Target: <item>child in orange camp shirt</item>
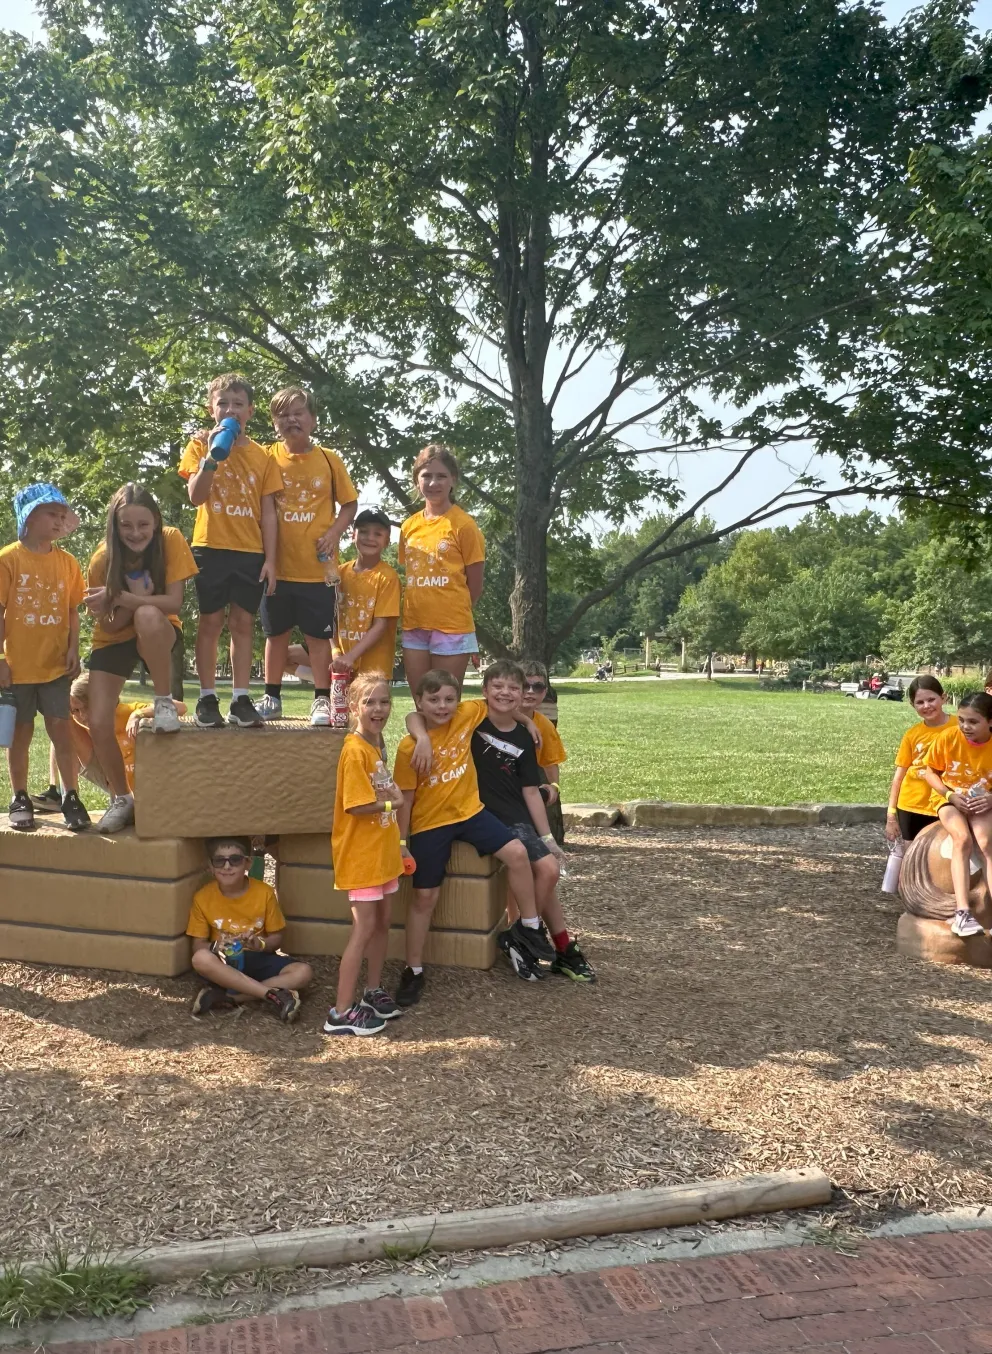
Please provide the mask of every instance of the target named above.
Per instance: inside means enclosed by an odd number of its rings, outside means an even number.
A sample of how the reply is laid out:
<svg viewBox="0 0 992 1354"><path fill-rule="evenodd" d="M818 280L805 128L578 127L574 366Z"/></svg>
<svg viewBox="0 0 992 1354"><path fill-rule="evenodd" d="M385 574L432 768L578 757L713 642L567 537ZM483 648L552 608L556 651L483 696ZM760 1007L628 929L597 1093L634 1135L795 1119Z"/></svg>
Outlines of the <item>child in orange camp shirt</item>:
<svg viewBox="0 0 992 1354"><path fill-rule="evenodd" d="M504 864L521 916L511 929L516 943L534 958L551 961L555 953L538 917L533 878L526 848L498 818L483 807L471 747L472 733L488 714L485 700L459 701L459 684L453 675L440 669L426 673L415 690L415 703L425 731L418 737L423 738L429 757L417 757L419 739L409 735L398 745L393 778L405 796L399 811L400 834L416 864L406 926L406 964L395 999L401 1007L418 1003L424 987L423 950L453 844L458 839L472 844L479 855L493 854Z"/></svg>
<svg viewBox="0 0 992 1354"><path fill-rule="evenodd" d="M945 693L937 677L923 675L910 682L908 697L920 720L905 731L895 758L895 770L890 788L885 834L889 842L901 838L906 842L912 841L922 830L936 821L936 814L931 804L932 790L923 775L925 758L930 747L943 731L957 724L956 716L948 714L944 709Z"/></svg>
<svg viewBox="0 0 992 1354"><path fill-rule="evenodd" d="M255 410L252 385L235 372L216 377L207 388L207 407L219 426L224 418L236 418L242 432L226 456L212 442L219 428L206 435L200 434L185 446L178 474L188 482L189 501L197 508L192 553L199 570L195 584L200 614L196 642L196 665L201 688L194 719L200 727L225 727L215 689L217 650L226 612L232 668L232 700L226 722L245 727L259 726L262 721L248 693L253 651L254 620L265 588L271 593L276 585L277 525L275 495L284 485L276 461L244 431Z"/></svg>
<svg viewBox="0 0 992 1354"><path fill-rule="evenodd" d="M965 697L958 705L958 725L944 730L932 743L926 755L923 774L933 793L931 803L952 841L951 871L957 909L950 923L952 934L963 937L980 933L983 929L970 909L970 861L974 848L978 847L987 881L992 890L992 707L992 695L982 692Z"/></svg>
<svg viewBox="0 0 992 1354"><path fill-rule="evenodd" d="M195 997L191 1013L198 1016L236 1001L261 1000L285 1023L296 1021L300 1007L299 992L313 979L310 966L283 953L280 948L285 921L274 890L261 880L247 877L251 859L251 842L238 838L223 837L207 840L206 849L213 881L195 893L186 931L193 939L191 966L207 983Z"/></svg>
<svg viewBox="0 0 992 1354"><path fill-rule="evenodd" d="M340 962L336 999L323 1026L324 1034L367 1036L382 1033L388 1021L402 1014L400 1009L380 983L386 953L392 906L404 868L396 813L405 799L388 770L383 730L391 712L390 686L383 672L359 673L348 690L353 731L345 738L337 767L335 808L332 839L335 888L348 891L353 920L352 932ZM367 983L361 1002L353 1001L363 957L368 963Z"/></svg>
<svg viewBox="0 0 992 1354"><path fill-rule="evenodd" d="M28 791L29 752L37 711L42 713L66 790L61 806L66 826L76 832L89 826L90 818L77 793L77 768L70 729L69 682L79 673L79 608L84 596L83 577L77 560L54 543L77 528L79 519L56 486L42 482L18 491L14 500L18 539L0 551L0 686L12 692L17 707L14 739L6 754L13 794L8 810L10 826L22 830L34 829L34 809Z"/></svg>
<svg viewBox="0 0 992 1354"><path fill-rule="evenodd" d="M470 656L478 652L472 609L483 593L485 542L477 523L451 499L460 474L458 462L448 448L440 444L430 444L418 454L413 467L414 485L425 500L425 508L406 519L400 528L399 561L406 571L402 621L403 660L410 689L415 690L422 677L433 668L446 670L456 679L460 691Z"/></svg>

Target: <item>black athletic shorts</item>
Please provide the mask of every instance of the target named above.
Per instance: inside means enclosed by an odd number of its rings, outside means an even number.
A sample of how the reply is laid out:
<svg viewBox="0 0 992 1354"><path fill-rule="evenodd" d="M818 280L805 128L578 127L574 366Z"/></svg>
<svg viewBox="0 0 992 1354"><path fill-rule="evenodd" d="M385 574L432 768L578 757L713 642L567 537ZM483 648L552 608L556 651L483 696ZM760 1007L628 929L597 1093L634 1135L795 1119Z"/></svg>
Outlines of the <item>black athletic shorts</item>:
<svg viewBox="0 0 992 1354"><path fill-rule="evenodd" d="M264 554L194 546L191 551L200 572L193 579L200 615L207 615L225 610L228 605L233 603L251 614L257 614L265 586L258 578L264 563Z"/></svg>
<svg viewBox="0 0 992 1354"><path fill-rule="evenodd" d="M288 582L279 580L274 593L263 597L261 605L261 621L264 634L268 637L285 634L296 626L307 636L331 640L334 632L336 589L321 582Z"/></svg>
<svg viewBox="0 0 992 1354"><path fill-rule="evenodd" d="M939 820L935 817L897 808L897 818L901 837L906 841L911 841L927 827Z"/></svg>
<svg viewBox="0 0 992 1354"><path fill-rule="evenodd" d="M103 671L127 679L136 667L140 658L136 636L120 642L93 649L86 660L86 667L91 671ZM174 635L173 644L182 637L182 631L173 625Z"/></svg>

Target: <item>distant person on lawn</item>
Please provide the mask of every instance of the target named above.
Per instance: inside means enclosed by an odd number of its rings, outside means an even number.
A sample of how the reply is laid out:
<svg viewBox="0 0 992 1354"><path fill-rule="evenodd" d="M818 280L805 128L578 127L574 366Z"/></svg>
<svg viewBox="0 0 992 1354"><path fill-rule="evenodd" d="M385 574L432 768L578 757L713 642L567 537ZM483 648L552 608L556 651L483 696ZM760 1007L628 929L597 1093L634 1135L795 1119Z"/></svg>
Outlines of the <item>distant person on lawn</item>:
<svg viewBox="0 0 992 1354"><path fill-rule="evenodd" d="M274 890L265 882L247 876L252 857L251 841L240 838L221 837L206 841L207 856L213 881L195 893L186 933L193 938L192 967L207 982L194 999L192 1014L197 1016L232 1004L260 1000L281 1020L288 1023L296 1021L300 1007L299 991L309 984L313 975L309 965L280 952L285 920Z"/></svg>
<svg viewBox="0 0 992 1354"><path fill-rule="evenodd" d="M70 728L69 684L79 671L79 608L85 592L78 560L55 543L77 529L80 520L55 485L37 482L19 491L13 500L18 540L0 550L0 686L12 692L17 706L13 744L6 753L13 796L8 809L10 826L20 830L34 829L34 809L28 792L29 754L36 714L41 711L66 790L61 807L66 826L73 831L84 830L91 820L77 793L77 769Z"/></svg>

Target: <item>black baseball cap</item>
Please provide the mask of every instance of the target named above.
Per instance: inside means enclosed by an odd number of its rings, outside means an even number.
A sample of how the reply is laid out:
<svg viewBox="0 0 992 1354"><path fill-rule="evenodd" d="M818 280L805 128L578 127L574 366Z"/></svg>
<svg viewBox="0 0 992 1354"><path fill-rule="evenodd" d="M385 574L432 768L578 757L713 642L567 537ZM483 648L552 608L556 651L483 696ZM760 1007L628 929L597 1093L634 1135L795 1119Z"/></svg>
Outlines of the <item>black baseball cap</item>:
<svg viewBox="0 0 992 1354"><path fill-rule="evenodd" d="M357 514L352 524L354 529L370 525L378 525L390 530L391 522L387 515L380 509L366 509Z"/></svg>

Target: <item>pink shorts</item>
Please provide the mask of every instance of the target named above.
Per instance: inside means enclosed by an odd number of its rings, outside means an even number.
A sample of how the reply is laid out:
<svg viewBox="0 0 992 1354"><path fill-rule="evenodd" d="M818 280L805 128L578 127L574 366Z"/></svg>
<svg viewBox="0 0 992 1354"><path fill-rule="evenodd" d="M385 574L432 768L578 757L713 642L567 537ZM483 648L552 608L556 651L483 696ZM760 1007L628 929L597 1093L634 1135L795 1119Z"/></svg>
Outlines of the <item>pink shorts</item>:
<svg viewBox="0 0 992 1354"><path fill-rule="evenodd" d="M382 900L385 897L398 891L399 879L395 878L380 885L367 888L349 890L349 902L356 903Z"/></svg>
<svg viewBox="0 0 992 1354"><path fill-rule="evenodd" d="M406 649L432 653L441 656L472 654L478 652L478 642L475 632L459 633L447 633L436 630L420 629L403 629L402 634L402 646Z"/></svg>

